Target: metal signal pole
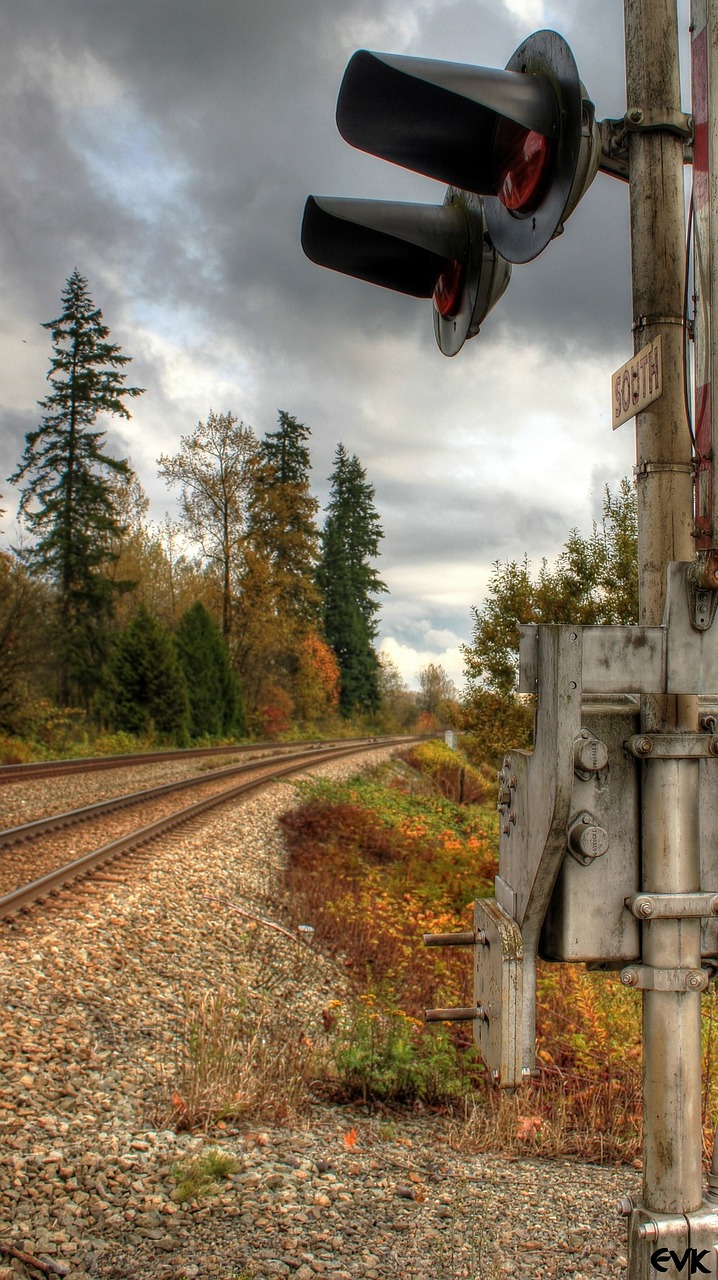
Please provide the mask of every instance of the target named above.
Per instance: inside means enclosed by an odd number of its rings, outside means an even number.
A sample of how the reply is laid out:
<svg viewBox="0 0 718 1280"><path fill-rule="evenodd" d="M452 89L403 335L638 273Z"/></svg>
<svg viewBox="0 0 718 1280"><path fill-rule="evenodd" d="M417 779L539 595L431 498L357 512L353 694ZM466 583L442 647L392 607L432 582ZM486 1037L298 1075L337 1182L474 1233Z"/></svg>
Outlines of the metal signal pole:
<svg viewBox="0 0 718 1280"><path fill-rule="evenodd" d="M662 624L668 562L694 560L692 451L684 398L684 308L685 226L683 178L685 117L681 114L676 0L624 0L629 150L634 350L661 336L664 362L664 394L636 419L639 587L640 623L648 627ZM682 1258L687 1243L684 1215L699 1210L702 1200L700 991L660 989L657 978L668 971L701 967L700 920L662 918L642 924L642 965L655 974L656 986L643 989L643 1204L632 1213L629 1235L629 1280L647 1280L657 1274L652 1263L660 1246L668 1263L671 1247ZM698 761L675 758L649 760L642 765L642 890L654 894L690 894L701 890L698 821ZM642 695L641 726L643 733L677 734L697 731L696 696ZM661 1236L654 1235L657 1215L666 1215Z"/></svg>

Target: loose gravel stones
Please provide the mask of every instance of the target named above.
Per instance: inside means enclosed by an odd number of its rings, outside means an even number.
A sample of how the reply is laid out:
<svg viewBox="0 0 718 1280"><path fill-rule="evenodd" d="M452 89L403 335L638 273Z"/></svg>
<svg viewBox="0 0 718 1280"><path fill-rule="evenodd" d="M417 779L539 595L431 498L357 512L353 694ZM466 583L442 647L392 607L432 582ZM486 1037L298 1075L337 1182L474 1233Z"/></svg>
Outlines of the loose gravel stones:
<svg viewBox="0 0 718 1280"><path fill-rule="evenodd" d="M297 799L291 784L284 784L174 834L45 907L0 928L1 1041L0 1048L0 1280L55 1274L73 1280L244 1280L273 1277L398 1280L605 1280L625 1274L625 1227L614 1211L620 1195L638 1192L636 1171L465 1155L452 1148L445 1119L428 1113L375 1113L320 1104L283 1123L227 1120L206 1133L178 1133L170 1124L178 1047L185 1021L188 994L241 988L249 1004L269 994L277 1024L310 1038L322 1036L321 1010L346 992L342 969L282 934L247 922L232 907L283 923L280 875L285 854L275 818ZM208 1185L192 1184L192 1173L209 1150L230 1157L225 1175ZM357 765L338 761L321 771L344 776Z"/></svg>

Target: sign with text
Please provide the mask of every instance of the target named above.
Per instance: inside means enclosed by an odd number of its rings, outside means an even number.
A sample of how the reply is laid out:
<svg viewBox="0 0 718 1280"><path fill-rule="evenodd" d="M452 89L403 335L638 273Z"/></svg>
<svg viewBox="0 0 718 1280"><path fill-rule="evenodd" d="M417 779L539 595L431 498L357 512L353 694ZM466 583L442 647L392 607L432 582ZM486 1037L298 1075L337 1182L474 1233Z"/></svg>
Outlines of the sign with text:
<svg viewBox="0 0 718 1280"><path fill-rule="evenodd" d="M663 390L662 340L660 334L654 341L643 348L612 376L612 427L615 429L659 398Z"/></svg>

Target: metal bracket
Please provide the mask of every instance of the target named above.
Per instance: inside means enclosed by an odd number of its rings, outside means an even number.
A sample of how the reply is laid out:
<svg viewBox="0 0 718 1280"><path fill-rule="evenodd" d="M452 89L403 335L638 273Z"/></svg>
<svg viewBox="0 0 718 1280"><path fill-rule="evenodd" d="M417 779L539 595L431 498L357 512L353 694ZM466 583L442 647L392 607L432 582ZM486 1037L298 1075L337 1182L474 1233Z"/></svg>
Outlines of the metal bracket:
<svg viewBox="0 0 718 1280"><path fill-rule="evenodd" d="M656 462L642 461L633 468L633 474L636 479L650 475L663 473L695 475L695 463L665 462ZM684 323L683 318L663 316L641 316L637 322L631 327L635 330L659 324L675 324L683 327Z"/></svg>
<svg viewBox="0 0 718 1280"><path fill-rule="evenodd" d="M718 736L706 733L652 733L634 735L626 741L625 746L629 753L640 759L698 759L718 757Z"/></svg>
<svg viewBox="0 0 718 1280"><path fill-rule="evenodd" d="M601 145L601 150L599 162L599 170L625 181L629 181L629 169L627 131L623 120L608 119L598 123Z"/></svg>
<svg viewBox="0 0 718 1280"><path fill-rule="evenodd" d="M697 892L682 894L660 893L640 893L625 899L625 904L635 917L641 920L658 919L707 918L718 914L718 894L710 892Z"/></svg>
<svg viewBox="0 0 718 1280"><path fill-rule="evenodd" d="M680 138L684 141L692 141L694 133L694 124L692 116L679 111L666 111L662 108L654 109L645 109L638 107L632 107L626 113L622 121L627 132L647 132L664 131L672 134Z"/></svg>
<svg viewBox="0 0 718 1280"><path fill-rule="evenodd" d="M670 112L635 107L629 109L623 118L598 121L601 146L599 165L601 171L625 181L629 181L629 161L628 140L630 133L659 131L663 130L680 138L684 144L684 163L691 163L693 152L694 124L693 117L678 111Z"/></svg>
<svg viewBox="0 0 718 1280"><path fill-rule="evenodd" d="M475 992L480 993L477 1003L483 1012L473 1019L475 1042L495 1084L508 1088L516 1088L522 1081L523 954L521 929L493 899L478 899L474 905L474 930L485 937L485 945L475 947Z"/></svg>
<svg viewBox="0 0 718 1280"><path fill-rule="evenodd" d="M710 628L714 620L718 606L718 553L714 548L698 553L696 561L689 566L686 577L690 622L695 630L703 632Z"/></svg>
<svg viewBox="0 0 718 1280"><path fill-rule="evenodd" d="M687 968L659 968L643 965L631 965L621 970L620 979L622 984L636 989L683 993L684 992L700 992L708 987L711 975L708 970Z"/></svg>

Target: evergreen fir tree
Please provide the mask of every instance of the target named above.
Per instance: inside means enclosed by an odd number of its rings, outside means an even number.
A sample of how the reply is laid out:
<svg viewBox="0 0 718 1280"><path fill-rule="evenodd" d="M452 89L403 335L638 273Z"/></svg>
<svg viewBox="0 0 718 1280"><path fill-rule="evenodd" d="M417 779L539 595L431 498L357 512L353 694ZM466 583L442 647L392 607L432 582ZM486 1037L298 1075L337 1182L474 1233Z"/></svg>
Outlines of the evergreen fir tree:
<svg viewBox="0 0 718 1280"><path fill-rule="evenodd" d="M111 457L104 451L105 431L92 429L99 414L130 418L124 399L140 396L142 388L125 386L123 367L131 361L109 340L109 330L90 298L86 281L76 269L66 283L61 317L42 325L51 332L54 353L48 375L52 391L39 405L44 412L40 426L27 434L23 458L11 482L25 482L19 507L35 540L25 557L29 567L54 584L58 600L58 696L63 706L76 699L88 704L105 655L113 587L105 570L113 556L111 544L121 531L114 504L112 480L129 474L128 462Z"/></svg>
<svg viewBox="0 0 718 1280"><path fill-rule="evenodd" d="M310 435L309 428L285 411L279 411L279 430L265 435L259 445L258 462L250 506L248 543L254 552L272 563L274 608L286 622L292 617L308 622L316 618L319 604L315 573L318 554L319 536L316 519L319 504L310 489L311 459L306 442Z"/></svg>
<svg viewBox="0 0 718 1280"><path fill-rule="evenodd" d="M203 605L198 602L185 612L180 620L175 639L178 655L184 674L188 692L190 717L189 730L192 738L225 736L244 733L246 729L242 699L231 664L227 647L219 628Z"/></svg>
<svg viewBox="0 0 718 1280"><path fill-rule="evenodd" d="M316 630L320 616L320 594L316 579L319 539L316 517L318 504L310 489L309 429L286 411L280 411L278 430L266 434L260 443L250 499L237 651L245 691L253 712L260 704L267 684L280 687L293 699L307 634Z"/></svg>
<svg viewBox="0 0 718 1280"><path fill-rule="evenodd" d="M128 626L116 639L110 661L107 694L107 709L114 728L128 732L145 734L155 732L162 737L182 743L186 740L189 720L189 707L187 687L172 635L141 604Z"/></svg>
<svg viewBox="0 0 718 1280"><path fill-rule="evenodd" d="M373 565L383 534L374 504L375 489L366 481L366 473L356 456L350 456L341 443L336 452L334 472L330 478L331 490L322 537L322 551L317 580L323 595L325 637L337 656L341 677L340 709L346 717L356 710L374 711L379 703L379 665L373 642L376 636L379 605L374 597L387 589Z"/></svg>

